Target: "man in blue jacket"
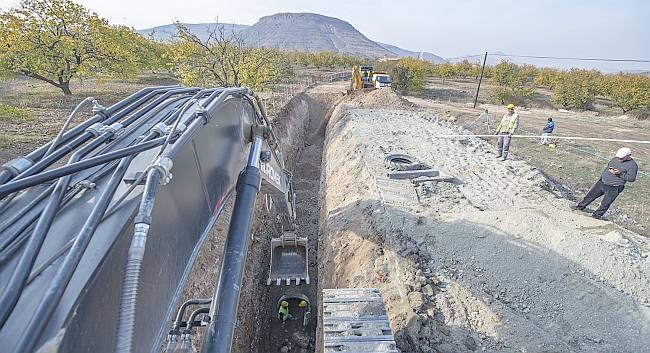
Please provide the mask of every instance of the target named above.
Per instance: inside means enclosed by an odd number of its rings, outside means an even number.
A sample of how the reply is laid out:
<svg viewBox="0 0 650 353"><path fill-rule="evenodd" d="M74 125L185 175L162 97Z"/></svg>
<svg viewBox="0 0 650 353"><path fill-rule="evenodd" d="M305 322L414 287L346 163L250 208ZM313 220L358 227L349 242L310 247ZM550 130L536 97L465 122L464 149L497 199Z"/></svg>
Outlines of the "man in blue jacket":
<svg viewBox="0 0 650 353"><path fill-rule="evenodd" d="M592 218L601 219L612 203L616 198L624 189L626 182L635 182L638 169L637 163L631 157L632 151L628 148L623 147L619 149L614 157L602 173L600 178L586 195L581 202L574 206L570 206L571 209L578 210L585 210L586 207L597 198L603 195L604 196L598 209L592 213Z"/></svg>
<svg viewBox="0 0 650 353"><path fill-rule="evenodd" d="M544 126L542 135L540 143L542 145L547 145L548 143L548 136L553 132L554 128L554 123L552 118L548 118L548 123Z"/></svg>

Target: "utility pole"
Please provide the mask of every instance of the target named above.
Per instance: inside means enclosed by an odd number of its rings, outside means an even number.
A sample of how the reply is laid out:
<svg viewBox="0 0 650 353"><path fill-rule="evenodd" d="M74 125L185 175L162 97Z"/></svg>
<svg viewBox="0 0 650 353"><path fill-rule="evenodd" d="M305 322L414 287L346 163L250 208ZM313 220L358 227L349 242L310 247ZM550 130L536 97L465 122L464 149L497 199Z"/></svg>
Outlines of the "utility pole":
<svg viewBox="0 0 650 353"><path fill-rule="evenodd" d="M488 53L486 51L482 67L480 78L477 90L476 96L474 101L473 108L476 108L476 105L479 93L480 87L481 84L485 66Z"/></svg>

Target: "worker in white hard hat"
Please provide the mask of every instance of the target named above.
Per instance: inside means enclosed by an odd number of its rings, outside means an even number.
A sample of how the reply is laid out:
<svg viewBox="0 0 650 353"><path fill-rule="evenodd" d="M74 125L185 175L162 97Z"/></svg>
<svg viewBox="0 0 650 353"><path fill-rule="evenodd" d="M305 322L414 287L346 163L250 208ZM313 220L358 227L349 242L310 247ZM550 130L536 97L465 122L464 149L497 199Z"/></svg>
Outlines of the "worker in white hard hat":
<svg viewBox="0 0 650 353"><path fill-rule="evenodd" d="M578 210L585 210L586 207L597 198L604 195L604 196L598 209L592 213L592 218L601 219L612 203L624 189L627 182L635 182L638 169L637 163L631 158L632 150L624 146L618 150L614 158L610 161L597 182L580 202L574 206L570 206L571 209Z"/></svg>
<svg viewBox="0 0 650 353"><path fill-rule="evenodd" d="M501 121L496 130L495 135L499 136L497 141L498 151L497 158L499 158L503 161L506 161L510 145L511 139L519 124L519 115L514 112L515 104L508 104L506 108L507 108L507 113L503 117Z"/></svg>

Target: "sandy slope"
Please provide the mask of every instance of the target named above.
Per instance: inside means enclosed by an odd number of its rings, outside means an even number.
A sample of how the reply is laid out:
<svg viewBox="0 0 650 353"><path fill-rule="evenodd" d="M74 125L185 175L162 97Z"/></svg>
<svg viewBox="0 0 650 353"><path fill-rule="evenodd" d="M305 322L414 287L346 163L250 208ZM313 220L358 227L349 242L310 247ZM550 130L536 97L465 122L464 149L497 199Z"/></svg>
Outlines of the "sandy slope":
<svg viewBox="0 0 650 353"><path fill-rule="evenodd" d="M552 184L535 168L516 158L503 162L495 157L495 149L484 141L473 137L459 139L439 138L434 136L467 133L460 128L427 113L419 112L388 89L357 93L337 107L329 122L323 158L321 211L320 284L322 288L343 287L378 287L385 298L394 334L403 352L495 351L506 352L593 352L650 351L650 241L610 222L591 219L587 213L568 210L569 202L559 197ZM383 158L388 153L406 153L455 177L454 183L427 182L415 187L407 180L389 180Z"/></svg>

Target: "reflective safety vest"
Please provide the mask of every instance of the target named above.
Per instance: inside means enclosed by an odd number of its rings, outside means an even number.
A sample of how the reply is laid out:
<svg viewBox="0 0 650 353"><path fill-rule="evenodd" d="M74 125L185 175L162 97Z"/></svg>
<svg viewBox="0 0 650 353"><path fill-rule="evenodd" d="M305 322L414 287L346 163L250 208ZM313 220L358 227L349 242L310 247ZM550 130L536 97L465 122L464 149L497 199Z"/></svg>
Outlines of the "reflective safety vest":
<svg viewBox="0 0 650 353"><path fill-rule="evenodd" d="M287 308L280 306L279 310L278 311L278 319L282 322L286 321L288 319L289 313L288 306Z"/></svg>
<svg viewBox="0 0 650 353"><path fill-rule="evenodd" d="M505 132L509 133L513 133L517 126L518 126L518 122L519 116L517 113L513 113L513 114L509 121ZM497 129L497 131L502 132L501 128L504 123L508 118L508 114L505 114Z"/></svg>
<svg viewBox="0 0 650 353"><path fill-rule="evenodd" d="M311 318L311 310L309 306L308 306L303 309L303 326L307 326Z"/></svg>

